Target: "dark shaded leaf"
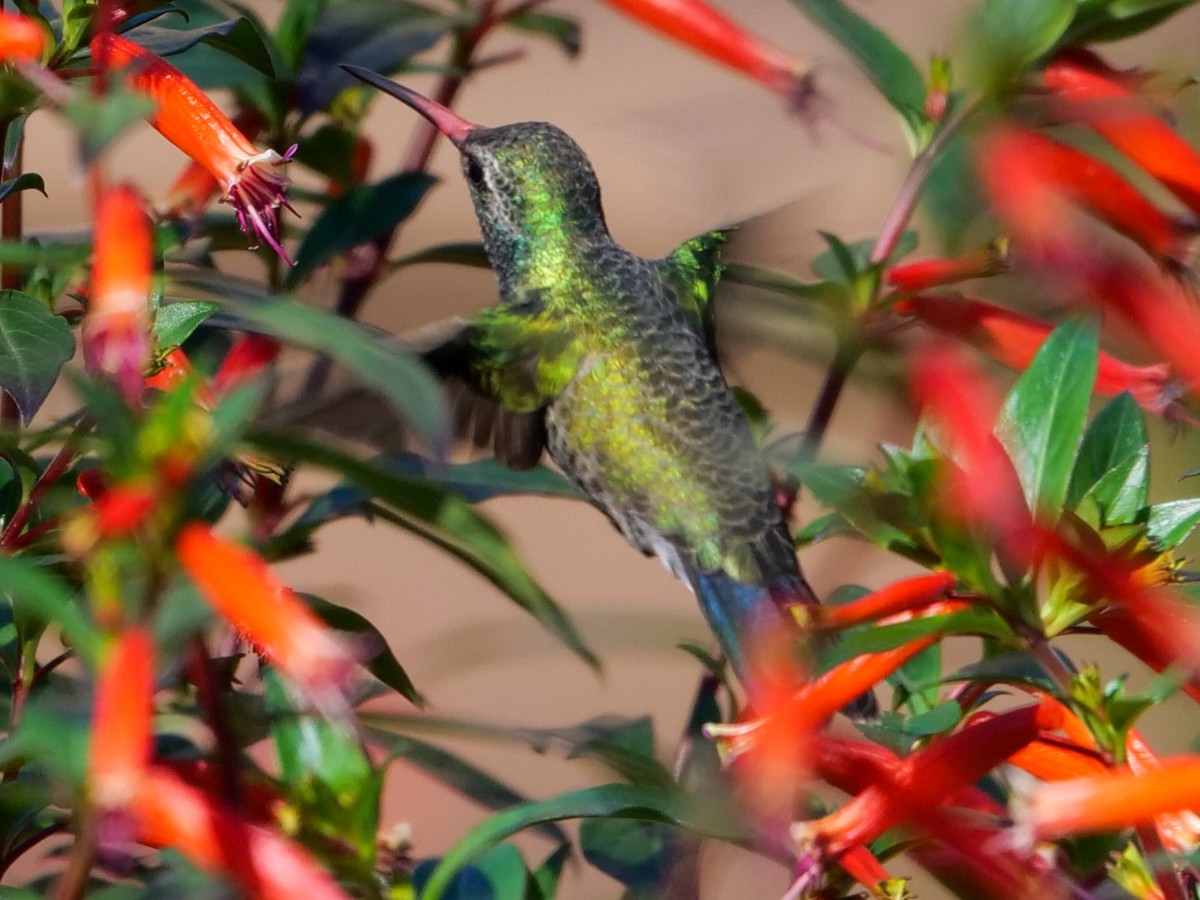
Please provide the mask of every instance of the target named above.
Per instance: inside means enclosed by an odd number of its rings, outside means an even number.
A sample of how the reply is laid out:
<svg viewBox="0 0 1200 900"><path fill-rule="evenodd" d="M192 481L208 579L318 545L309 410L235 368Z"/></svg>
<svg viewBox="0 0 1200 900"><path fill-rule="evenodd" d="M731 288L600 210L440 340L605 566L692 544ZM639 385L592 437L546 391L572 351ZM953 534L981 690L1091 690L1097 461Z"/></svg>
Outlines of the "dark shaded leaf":
<svg viewBox="0 0 1200 900"><path fill-rule="evenodd" d="M1066 45L1124 40L1141 34L1157 26L1181 11L1195 4L1196 0L1133 0L1128 2L1116 1L1108 4L1090 4L1094 8L1080 10L1062 42Z"/></svg>
<svg viewBox="0 0 1200 900"><path fill-rule="evenodd" d="M546 37L555 42L569 58L574 58L580 53L582 32L578 21L571 17L539 12L526 12L506 19L506 24L518 30Z"/></svg>
<svg viewBox="0 0 1200 900"><path fill-rule="evenodd" d="M297 250L295 266L288 272L288 286L298 284L323 265L352 248L388 234L414 211L417 205L436 180L428 174L408 172L396 175L375 184L361 186L353 189L329 204L305 234Z"/></svg>
<svg viewBox="0 0 1200 900"><path fill-rule="evenodd" d="M408 255L391 262L388 267L393 270L412 265L431 263L441 263L465 265L480 268L491 268L491 263L481 242L454 242L434 246Z"/></svg>
<svg viewBox="0 0 1200 900"><path fill-rule="evenodd" d="M305 306L285 297L267 297L245 289L239 281L207 273L176 275L176 283L202 288L222 298L224 306L249 323L283 340L324 353L347 368L365 385L390 400L419 436L436 449L441 449L447 438L446 413L441 389L431 373L400 344L358 323L312 307Z"/></svg>
<svg viewBox="0 0 1200 900"><path fill-rule="evenodd" d="M640 895L652 896L655 889L673 869L676 859L677 830L659 823L629 819L589 818L580 823L580 844L584 858L595 867Z"/></svg>
<svg viewBox="0 0 1200 900"><path fill-rule="evenodd" d="M91 251L91 244L63 243L40 244L33 241L14 242L0 241L0 264L24 267L49 266L79 266L88 259Z"/></svg>
<svg viewBox="0 0 1200 900"><path fill-rule="evenodd" d="M974 681L988 683L1024 685L1032 685L1057 695L1057 686L1041 664L1026 651L1010 651L986 658L976 663L967 665L944 678L945 683L964 681Z"/></svg>
<svg viewBox="0 0 1200 900"><path fill-rule="evenodd" d="M309 168L344 188L351 186L353 156L358 137L352 130L337 124L325 124L299 142L294 161Z"/></svg>
<svg viewBox="0 0 1200 900"><path fill-rule="evenodd" d="M924 118L925 86L923 77L910 58L884 33L839 0L791 0L801 12L840 43L848 52L892 107L901 115L911 134L916 134Z"/></svg>
<svg viewBox="0 0 1200 900"><path fill-rule="evenodd" d="M389 647L383 634L367 618L352 610L335 604L316 596L304 594L303 599L325 623L335 629L357 636L356 645L364 649L359 659L366 669L377 679L417 706L423 706L425 701Z"/></svg>
<svg viewBox="0 0 1200 900"><path fill-rule="evenodd" d="M532 874L526 900L553 900L557 896L560 877L564 866L571 853L571 845L564 843L552 852Z"/></svg>
<svg viewBox="0 0 1200 900"><path fill-rule="evenodd" d="M902 646L922 637L933 635L978 635L1009 641L1015 639L1011 629L1000 617L990 610L978 608L944 615L931 616L885 625L875 625L842 633L839 642L824 649L820 655L817 669L824 671L861 654L878 652Z"/></svg>
<svg viewBox="0 0 1200 900"><path fill-rule="evenodd" d="M276 73L271 54L258 31L250 21L243 17L233 19L201 27L184 29L165 28L147 24L128 32L125 36L159 56L167 57L182 53L203 42L245 63L268 77L275 77Z"/></svg>
<svg viewBox="0 0 1200 900"><path fill-rule="evenodd" d="M254 445L277 457L303 461L340 474L372 494L381 504L379 511L392 513L391 521L441 547L465 562L503 591L592 666L598 666L595 656L586 646L570 621L525 569L503 535L463 499L419 480L406 477L322 446L276 435L257 434L250 439Z"/></svg>
<svg viewBox="0 0 1200 900"><path fill-rule="evenodd" d="M542 464L527 470L515 470L491 458L456 464L441 463L413 453L404 452L380 458L376 462L407 476L417 477L456 493L474 504L497 497L513 495L534 495L575 499L583 499L583 495L566 477Z"/></svg>
<svg viewBox="0 0 1200 900"><path fill-rule="evenodd" d="M935 157L921 197L922 208L928 213L942 244L953 254L967 250L973 240L977 242L978 236L969 226L978 221L988 208L988 203L979 187L971 158L969 133L962 128L949 138Z"/></svg>
<svg viewBox="0 0 1200 900"><path fill-rule="evenodd" d="M314 24L321 13L328 4L328 0L290 0L284 7L274 33L274 41L279 54L288 71L293 72L299 67L309 36Z"/></svg>
<svg viewBox="0 0 1200 900"><path fill-rule="evenodd" d="M1149 483L1149 446L1143 445L1133 457L1129 458L1103 476L1092 488L1084 499L1084 503L1094 502L1100 511L1100 520L1104 527L1132 524L1140 517L1148 499Z"/></svg>
<svg viewBox="0 0 1200 900"><path fill-rule="evenodd" d="M610 784L567 793L547 800L527 803L492 817L473 829L443 858L431 875L422 894L422 900L436 900L442 896L456 873L486 850L520 831L539 823L577 818L628 818L677 825L720 840L739 842L746 840L746 833L736 825L736 816L730 809L719 810L698 802L681 792L619 784Z"/></svg>
<svg viewBox="0 0 1200 900"><path fill-rule="evenodd" d="M303 60L297 74L297 105L302 113L309 114L326 109L342 91L362 84L340 68L342 64L354 64L385 75L391 75L411 57L433 46L456 23L456 19L405 0L356 0L354 4L334 3L323 8L312 25Z"/></svg>
<svg viewBox="0 0 1200 900"><path fill-rule="evenodd" d="M17 406L24 424L28 424L43 402L56 381L63 365L74 356L75 347L74 334L65 319L52 313L41 301L19 291L0 290L0 386L9 393Z"/></svg>
<svg viewBox="0 0 1200 900"><path fill-rule="evenodd" d="M37 190L47 197L43 180L40 175L31 172L22 174L16 178L0 182L0 203L14 191Z"/></svg>
<svg viewBox="0 0 1200 900"><path fill-rule="evenodd" d="M1095 329L1080 321L1070 321L1057 328L1046 340L1030 365L1007 397L996 426L996 434L1012 459L1030 509L1054 522L1062 510L1088 410L1097 368L1098 345Z"/></svg>
<svg viewBox="0 0 1200 900"><path fill-rule="evenodd" d="M393 758L400 759L419 768L474 802L489 810L502 810L527 802L527 798L499 780L442 748L419 739L368 726L364 730L370 741L388 752ZM560 842L568 841L565 833L557 824L546 822L535 829L545 836Z"/></svg>
<svg viewBox="0 0 1200 900"><path fill-rule="evenodd" d="M525 900L527 885L527 874L520 853L511 845L501 844L490 849L456 874L454 878L445 886L441 895L445 900ZM424 898L429 879L437 867L439 860L430 859L419 862L413 873L413 883L417 890L417 895Z"/></svg>

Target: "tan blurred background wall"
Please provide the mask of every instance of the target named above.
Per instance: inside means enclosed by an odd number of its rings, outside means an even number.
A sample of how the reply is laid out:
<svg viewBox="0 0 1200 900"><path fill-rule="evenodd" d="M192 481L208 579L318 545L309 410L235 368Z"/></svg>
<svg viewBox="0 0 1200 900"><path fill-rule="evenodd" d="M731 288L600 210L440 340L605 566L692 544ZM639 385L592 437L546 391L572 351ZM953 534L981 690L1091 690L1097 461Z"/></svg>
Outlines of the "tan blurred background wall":
<svg viewBox="0 0 1200 900"><path fill-rule="evenodd" d="M661 255L692 233L764 214L734 244L734 257L799 272L820 247L818 227L853 239L874 233L905 172L907 155L896 121L834 44L813 29L787 0L720 0L716 4L751 28L813 61L840 120L889 150L876 149L827 124L808 131L756 85L639 29L598 2L577 0L549 6L583 21L583 54L572 62L548 45L516 36L500 35L486 48L493 53L521 47L526 59L484 74L467 87L457 108L468 118L488 125L533 118L553 121L570 132L589 153L602 183L609 225L618 239L645 255ZM580 503L520 498L487 503L550 593L563 604L606 664L602 675L593 674L479 578L428 546L387 527L347 521L319 533L316 554L283 567L291 585L357 608L379 625L436 714L473 717L510 725L561 726L605 713L654 716L661 751L669 756L684 721L697 678L696 664L675 646L682 640L704 640L705 628L691 595L656 563L633 552L600 514ZM363 318L399 331L478 308L494 299L491 274L444 267L408 268L371 297ZM817 389L822 338L815 334L818 359L805 360L732 334L725 343L733 377L755 391L787 429L800 428ZM412 822L420 855L444 851L479 815L479 810L400 762L390 777L386 818ZM49 199L25 194L29 229L75 226L85 220L70 142L43 115L31 125L29 168L42 173L53 192ZM841 403L826 452L829 459L868 460L881 440L908 442L912 425L902 404L876 388L855 383ZM947 0L875 1L852 4L893 35L920 63L932 52L952 50L968 4ZM434 168L445 179L403 231L401 250L477 237L477 226L450 146L437 151ZM536 798L594 782L599 773L582 763L540 758L519 747L456 742L453 747ZM878 587L905 570L881 555L844 543L804 552L801 560L820 594L849 582ZM705 858L709 898L777 897L786 887L786 873L728 849L713 848ZM111 174L132 180L151 196L160 194L182 165L180 156L147 127L125 140L112 157ZM398 104L381 100L369 120L377 146L374 178L398 166L416 116ZM1200 17L1190 14L1159 36L1162 58L1194 72ZM618 885L591 871L574 875L564 897L617 897ZM551 849L541 838L524 838L532 863ZM317 279L313 300L328 302L335 282ZM271 19L280 4L261 0L256 4ZM1118 59L1145 56L1135 47L1118 51ZM432 85L428 76L407 81L420 91ZM718 294L725 304L741 302L735 291Z"/></svg>

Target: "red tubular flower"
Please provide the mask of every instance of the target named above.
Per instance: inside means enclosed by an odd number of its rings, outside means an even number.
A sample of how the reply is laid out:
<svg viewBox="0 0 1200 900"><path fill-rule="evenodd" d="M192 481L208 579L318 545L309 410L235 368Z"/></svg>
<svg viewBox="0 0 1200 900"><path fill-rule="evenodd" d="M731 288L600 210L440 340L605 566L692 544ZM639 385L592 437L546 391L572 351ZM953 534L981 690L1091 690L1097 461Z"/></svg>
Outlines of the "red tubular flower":
<svg viewBox="0 0 1200 900"><path fill-rule="evenodd" d="M806 616L813 627L825 629L838 629L918 609L945 598L954 587L956 580L954 574L942 572L929 574L901 580L859 599L837 606L807 607L798 613Z"/></svg>
<svg viewBox="0 0 1200 900"><path fill-rule="evenodd" d="M1177 221L1153 205L1130 183L1116 171L1087 154L1032 131L1010 128L997 131L983 145L980 162L993 204L1019 235L1042 239L1052 236L1044 230L1059 224L1066 212L1052 198L1065 197L1142 247L1154 257L1178 269L1186 260L1188 232ZM1006 182L1018 176L1021 190L1011 190Z"/></svg>
<svg viewBox="0 0 1200 900"><path fill-rule="evenodd" d="M211 172L201 163L193 161L186 166L167 191L166 199L162 206L167 217L182 217L199 215L221 191L221 186ZM250 143L254 140L265 124L263 117L256 109L240 111L232 120L233 127Z"/></svg>
<svg viewBox="0 0 1200 900"><path fill-rule="evenodd" d="M192 523L180 532L176 547L182 566L205 598L221 616L265 654L283 673L315 694L317 699L337 704L337 697L355 661L348 647L289 589L277 580L258 556L244 547L215 535L204 525Z"/></svg>
<svg viewBox="0 0 1200 900"><path fill-rule="evenodd" d="M894 306L897 311L911 316L928 328L970 344L1008 367L1021 371L1028 367L1054 326L1031 316L975 299L934 295L918 295L901 301ZM1143 409L1158 415L1170 412L1176 406L1178 387L1171 378L1170 368L1165 364L1134 366L1102 351L1099 355L1095 391L1107 397L1128 391Z"/></svg>
<svg viewBox="0 0 1200 900"><path fill-rule="evenodd" d="M1165 646L1143 627L1128 609L1117 607L1107 607L1089 616L1088 622L1096 627L1108 638L1138 658L1156 672L1161 672L1176 662L1169 646ZM1200 702L1200 675L1193 673L1188 683L1182 685L1182 690L1195 701Z"/></svg>
<svg viewBox="0 0 1200 900"><path fill-rule="evenodd" d="M949 454L957 465L947 469L944 501L947 514L961 520L988 525L1000 536L1016 536L1022 531L1030 520L1018 479L1009 458L992 432L992 424L1000 404L990 385L956 353L942 348L936 348L917 358L910 380L912 394L925 415L936 425L948 444Z"/></svg>
<svg viewBox="0 0 1200 900"><path fill-rule="evenodd" d="M1068 741L1044 734L1015 752L1007 759L1008 763L1046 781L1059 781L1105 773L1108 768L1096 752ZM995 718L996 714L988 712L978 712L969 717L966 723L968 727Z"/></svg>
<svg viewBox="0 0 1200 900"><path fill-rule="evenodd" d="M153 640L148 630L137 626L124 632L111 647L101 667L98 678L88 763L88 788L93 801L100 807L116 809L129 806L138 792L137 787L150 761L152 745L152 701L155 665Z"/></svg>
<svg viewBox="0 0 1200 900"><path fill-rule="evenodd" d="M0 64L33 62L40 60L46 48L46 36L40 25L32 19L26 16L5 11L0 11Z"/></svg>
<svg viewBox="0 0 1200 900"><path fill-rule="evenodd" d="M1200 845L1200 817L1193 810L1182 810L1178 812L1164 813L1154 818L1154 825L1167 851L1191 855ZM1160 771L1164 763L1152 750L1136 728L1130 728L1126 737L1126 760L1130 770L1137 775Z"/></svg>
<svg viewBox="0 0 1200 900"><path fill-rule="evenodd" d="M879 861L869 849L861 845L857 845L846 850L839 859L839 864L846 872L863 886L877 895L879 887L891 881L891 877Z"/></svg>
<svg viewBox="0 0 1200 900"><path fill-rule="evenodd" d="M1073 50L1060 55L1047 66L1043 77L1047 87L1074 104L1072 110L1100 135L1168 189L1194 212L1200 214L1200 155L1161 119L1147 111L1126 77L1107 66L1098 56L1087 51Z"/></svg>
<svg viewBox="0 0 1200 900"><path fill-rule="evenodd" d="M895 266L888 270L885 279L888 284L904 292L915 292L935 287L988 276L1007 271L1007 242L999 241L974 252L952 259L931 259L919 260Z"/></svg>
<svg viewBox="0 0 1200 900"><path fill-rule="evenodd" d="M82 326L82 343L85 362L90 371L111 377L131 404L140 403L144 376L151 354L152 343L149 305L153 252L149 220L135 191L127 186L107 190L100 199L96 220L94 257L88 307Z"/></svg>
<svg viewBox="0 0 1200 900"><path fill-rule="evenodd" d="M1017 817L1018 824L1031 840L1052 839L1083 833L1110 831L1149 823L1159 816L1200 808L1200 757L1188 756L1163 761L1159 768L1139 773L1118 770L1091 777L1062 782L1041 784L1030 791L1024 808Z"/></svg>
<svg viewBox="0 0 1200 900"><path fill-rule="evenodd" d="M246 824L234 813L224 808L165 768L152 766L140 781L129 811L136 821L139 840L152 847L174 847L200 869L225 875L240 885L246 895L265 900L292 900L297 896L308 900L350 900L330 875L319 867L304 849L281 836L262 827Z"/></svg>
<svg viewBox="0 0 1200 900"><path fill-rule="evenodd" d="M241 228L252 239L261 238L286 261L291 262L278 241L280 227L278 210L281 206L292 210L285 198L289 181L280 167L290 160L294 147L282 156L272 150L261 151L241 133L209 97L177 69L159 57L125 38L109 33L102 33L91 41L91 52L98 65L114 69L128 67L127 80L131 87L146 94L158 104L158 110L150 119L151 124L172 143L207 170L217 181L223 193L222 201L233 205Z"/></svg>
<svg viewBox="0 0 1200 900"><path fill-rule="evenodd" d="M281 348L278 341L266 335L247 333L239 336L224 358L213 379L213 389L217 395L223 394L260 373L264 367L277 357Z"/></svg>
<svg viewBox="0 0 1200 900"><path fill-rule="evenodd" d="M890 828L914 816L920 808L934 805L968 787L1036 739L1040 730L1053 726L1053 711L1039 704L1001 714L987 720L968 725L958 732L935 741L905 759L899 769L877 769L872 775L872 783L842 808L819 820L797 824L793 830L800 836L817 842L831 853L840 853L849 846L868 843Z"/></svg>
<svg viewBox="0 0 1200 900"><path fill-rule="evenodd" d="M653 29L753 78L772 90L782 94L798 106L811 96L813 90L808 68L798 58L750 33L701 0L605 0L608 4Z"/></svg>

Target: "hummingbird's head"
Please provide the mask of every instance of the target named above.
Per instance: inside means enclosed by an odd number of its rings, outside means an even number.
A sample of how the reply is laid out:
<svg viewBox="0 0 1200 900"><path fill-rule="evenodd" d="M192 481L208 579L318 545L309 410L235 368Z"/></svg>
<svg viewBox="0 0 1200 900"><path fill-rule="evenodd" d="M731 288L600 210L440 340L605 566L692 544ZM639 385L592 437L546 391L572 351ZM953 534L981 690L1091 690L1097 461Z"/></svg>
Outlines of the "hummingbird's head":
<svg viewBox="0 0 1200 900"><path fill-rule="evenodd" d="M606 235L597 179L586 155L564 131L548 123L526 122L496 127L477 126L438 103L358 66L342 66L351 74L405 103L427 119L458 148L489 254L494 261L516 259L538 241Z"/></svg>

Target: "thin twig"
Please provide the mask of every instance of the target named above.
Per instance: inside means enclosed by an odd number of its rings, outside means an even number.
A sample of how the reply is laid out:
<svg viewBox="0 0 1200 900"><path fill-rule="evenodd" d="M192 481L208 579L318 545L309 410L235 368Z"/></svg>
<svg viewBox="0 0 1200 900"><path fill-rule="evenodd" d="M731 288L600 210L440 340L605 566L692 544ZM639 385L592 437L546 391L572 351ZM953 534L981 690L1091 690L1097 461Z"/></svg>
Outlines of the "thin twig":
<svg viewBox="0 0 1200 900"><path fill-rule="evenodd" d="M242 790L238 762L238 749L233 740L221 704L221 695L216 682L212 658L202 636L197 636L189 642L187 652L187 673L197 692L197 699L214 737L217 768L221 791L225 801L232 809L241 808Z"/></svg>
<svg viewBox="0 0 1200 900"><path fill-rule="evenodd" d="M886 218L869 257L869 262L874 265L882 263L891 255L909 223L938 153L977 108L976 103L964 103L948 117L941 128L914 161Z"/></svg>
<svg viewBox="0 0 1200 900"><path fill-rule="evenodd" d="M56 884L49 900L77 900L83 896L85 891L94 862L98 841L98 830L95 818L91 813L85 812L81 827L71 851L67 867Z"/></svg>
<svg viewBox="0 0 1200 900"><path fill-rule="evenodd" d="M86 417L79 421L56 454L37 479L26 501L16 512L0 534L0 547L11 547L18 536L22 532L43 496L62 476L69 468L74 459L78 440L92 428L92 421Z"/></svg>

